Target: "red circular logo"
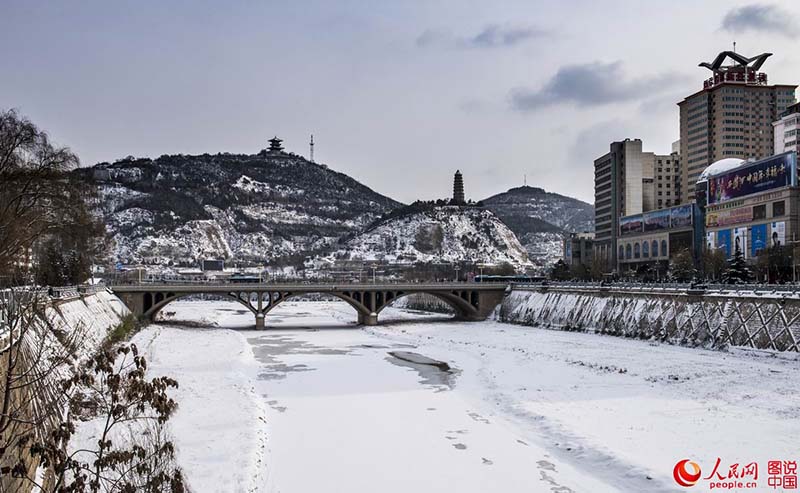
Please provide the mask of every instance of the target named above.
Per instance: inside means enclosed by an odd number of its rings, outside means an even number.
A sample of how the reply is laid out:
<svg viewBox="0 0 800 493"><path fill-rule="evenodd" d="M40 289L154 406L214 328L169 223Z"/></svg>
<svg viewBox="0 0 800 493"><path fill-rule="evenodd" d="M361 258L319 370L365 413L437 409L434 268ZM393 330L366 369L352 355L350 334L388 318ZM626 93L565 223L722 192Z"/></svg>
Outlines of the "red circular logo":
<svg viewBox="0 0 800 493"><path fill-rule="evenodd" d="M688 460L690 459L685 459L678 462L673 469L673 476L675 480L680 486L689 487L695 485L700 478L701 472L699 465L695 462Z"/></svg>

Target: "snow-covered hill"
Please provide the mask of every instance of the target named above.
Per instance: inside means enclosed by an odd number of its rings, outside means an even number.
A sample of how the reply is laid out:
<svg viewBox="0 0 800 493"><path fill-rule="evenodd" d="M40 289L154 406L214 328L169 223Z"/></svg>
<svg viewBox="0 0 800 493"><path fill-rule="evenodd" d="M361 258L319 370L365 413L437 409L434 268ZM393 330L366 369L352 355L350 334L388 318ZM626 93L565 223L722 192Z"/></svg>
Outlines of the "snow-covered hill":
<svg viewBox="0 0 800 493"><path fill-rule="evenodd" d="M594 225L594 209L592 205L573 198L549 192L537 187L523 186L486 198L483 202L487 208L495 213L517 236L526 249L532 262L542 266L551 264L563 255L562 239L564 234L571 232L593 231Z"/></svg>
<svg viewBox="0 0 800 493"><path fill-rule="evenodd" d="M77 172L94 179L98 185L101 209L113 242L114 259L123 263L144 262L166 265L179 264L197 265L198 260L205 258L221 258L236 262L298 263L307 255L329 250L342 236L358 231L400 204L371 190L348 176L290 153L263 151L257 155L219 154L161 156L156 160L128 158L112 163L101 163L91 168L81 168Z"/></svg>
<svg viewBox="0 0 800 493"><path fill-rule="evenodd" d="M480 262L490 264L508 263L518 267L528 265L527 253L512 231L489 210L475 207L439 206L420 207L413 205L397 211L385 219L377 222L364 232L346 241L331 257L344 260L375 260L404 263L449 262Z"/></svg>

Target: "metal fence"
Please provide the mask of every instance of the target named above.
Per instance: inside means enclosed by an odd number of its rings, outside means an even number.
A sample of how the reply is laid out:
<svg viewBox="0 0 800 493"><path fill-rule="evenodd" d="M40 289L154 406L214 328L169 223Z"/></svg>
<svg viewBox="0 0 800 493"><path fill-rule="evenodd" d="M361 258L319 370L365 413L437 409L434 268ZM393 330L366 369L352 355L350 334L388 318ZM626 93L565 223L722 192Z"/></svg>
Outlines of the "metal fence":
<svg viewBox="0 0 800 493"><path fill-rule="evenodd" d="M779 295L800 295L800 284L760 284L750 283L746 284L692 283L645 283L623 282L576 282L566 281L550 282L546 281L538 283L513 283L513 289L526 290L535 289L539 290L551 287L573 289L577 291L594 290L606 290L663 293L670 292L674 293L685 292L713 294L718 293L734 293L741 294L752 293L756 295L774 294Z"/></svg>

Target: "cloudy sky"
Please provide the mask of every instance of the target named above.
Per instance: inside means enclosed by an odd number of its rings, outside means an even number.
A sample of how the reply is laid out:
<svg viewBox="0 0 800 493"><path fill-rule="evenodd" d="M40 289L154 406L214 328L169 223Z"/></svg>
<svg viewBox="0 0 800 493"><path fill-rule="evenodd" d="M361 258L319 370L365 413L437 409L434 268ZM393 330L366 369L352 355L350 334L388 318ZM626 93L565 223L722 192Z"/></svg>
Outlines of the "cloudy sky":
<svg viewBox="0 0 800 493"><path fill-rule="evenodd" d="M768 3L676 0L448 1L225 1L51 2L0 0L0 109L16 108L47 130L58 143L72 147L86 166L130 155L155 157L173 153L258 152L274 134L282 137L288 150L307 155L309 134L315 134L317 160L348 174L380 192L402 201L448 196L454 170L464 172L467 196L477 200L522 184L525 174L529 184L592 202L593 159L607 151L610 140L641 137L647 150L666 153L678 135L677 101L699 89L708 71L696 66L737 43L738 51L750 56L767 51L776 54L763 66L773 83L800 83L800 2L791 0Z"/></svg>

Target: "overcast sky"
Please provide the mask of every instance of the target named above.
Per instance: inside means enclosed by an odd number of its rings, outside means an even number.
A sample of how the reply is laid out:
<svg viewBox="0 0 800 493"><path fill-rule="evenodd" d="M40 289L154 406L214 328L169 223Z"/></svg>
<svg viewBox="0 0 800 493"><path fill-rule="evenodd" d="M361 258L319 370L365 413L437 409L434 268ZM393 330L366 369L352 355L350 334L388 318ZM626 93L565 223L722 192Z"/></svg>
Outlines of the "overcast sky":
<svg viewBox="0 0 800 493"><path fill-rule="evenodd" d="M130 155L152 157L175 153L258 152L274 134L284 139L287 149L307 156L309 135L315 135L317 161L350 175L383 194L405 202L449 196L455 169L463 171L467 196L477 200L521 184L526 173L528 184L593 202L593 159L606 152L610 141L630 137L643 138L645 149L666 154L679 132L677 101L701 88L708 70L696 66L737 44L738 51L750 57L766 51L775 53L763 67L773 83L800 83L800 1L754 2L669 0L629 1L328 1L127 2L89 1L49 2L0 0L0 109L16 108L50 133L55 142L73 148L86 166Z"/></svg>

